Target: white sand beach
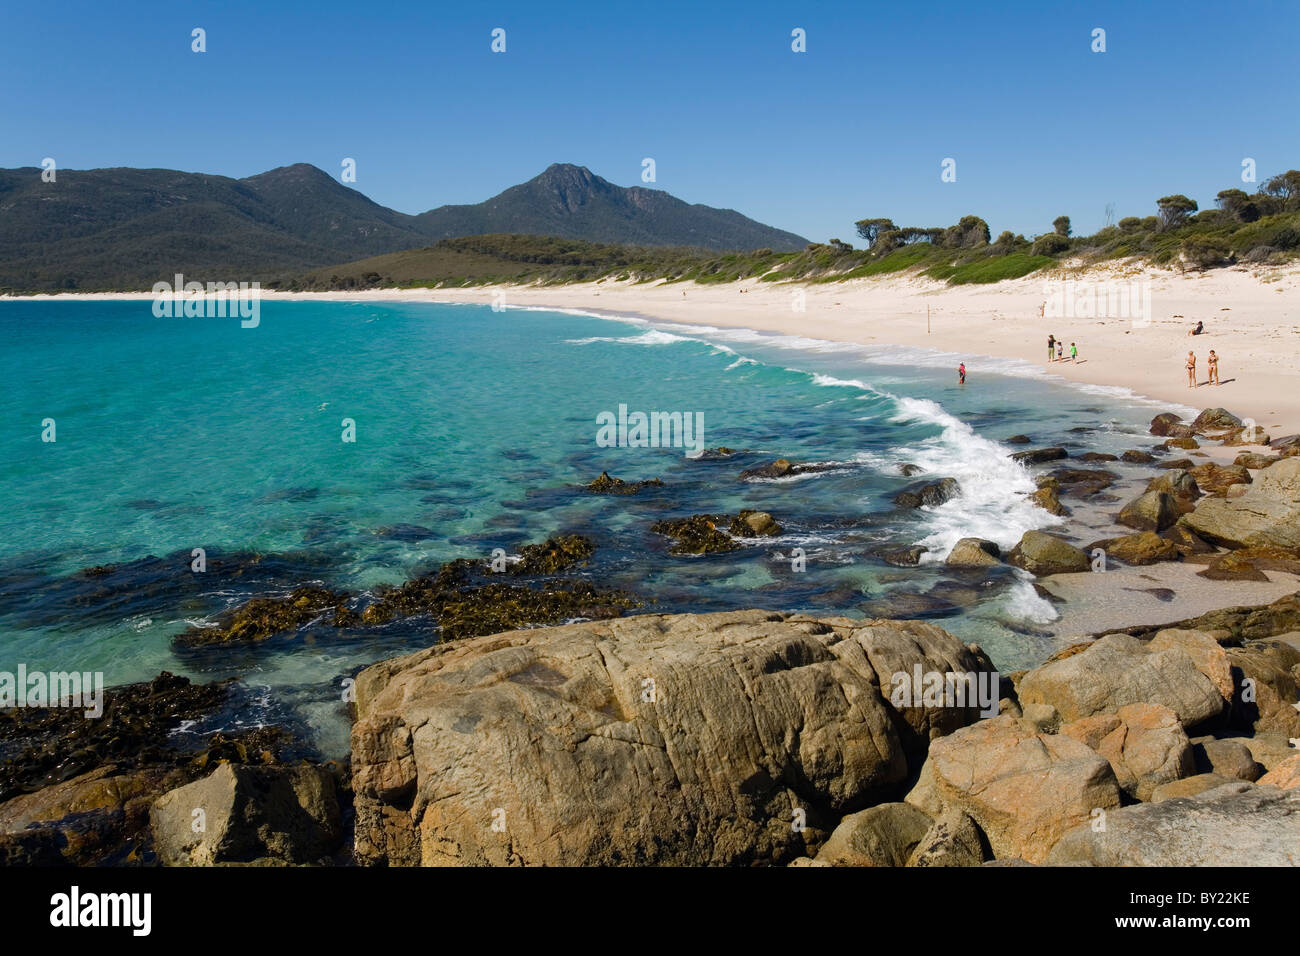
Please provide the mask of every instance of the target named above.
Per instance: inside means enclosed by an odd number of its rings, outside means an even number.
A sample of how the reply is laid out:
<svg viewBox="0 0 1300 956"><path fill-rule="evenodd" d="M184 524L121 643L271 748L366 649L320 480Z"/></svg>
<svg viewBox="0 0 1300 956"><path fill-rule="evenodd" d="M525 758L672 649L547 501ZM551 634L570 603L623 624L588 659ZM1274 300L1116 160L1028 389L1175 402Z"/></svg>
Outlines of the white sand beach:
<svg viewBox="0 0 1300 956"><path fill-rule="evenodd" d="M1057 271L989 285L954 286L914 276L868 278L828 283L769 283L754 281L727 284L600 282L547 286L484 286L461 289L393 289L342 293L262 293L265 300L304 299L492 303L625 313L678 323L749 329L826 340L926 348L953 354L954 373L959 360L968 366L968 384L978 388L983 358L1016 359L1038 364L1051 373L1076 382L1127 388L1143 396L1198 408L1220 406L1253 419L1275 436L1300 432L1300 266L1280 268L1236 267L1195 274L1128 266ZM1039 316L1040 305L1069 281L1092 285L1101 299L1106 288L1131 283L1150 295L1150 321L1128 317L1091 317ZM74 299L149 298L143 293L34 296L23 299ZM1067 361L1046 363L1046 345L1049 334L1064 340ZM1207 357L1212 348L1219 354L1221 386L1208 386ZM1196 351L1198 388L1188 388L1185 364L1188 349ZM1192 338L1186 334L1200 320L1205 333ZM1068 361L1070 343L1078 344L1078 362Z"/></svg>
<svg viewBox="0 0 1300 956"><path fill-rule="evenodd" d="M982 360L990 357L1028 361L1070 381L1130 389L1139 395L1196 408L1219 406L1256 421L1275 437L1300 432L1300 263L1284 267L1233 267L1199 274L1123 265L1075 270L1063 269L994 284L956 286L913 276L892 276L825 283L769 283L754 281L724 284L603 281L550 286L528 285L484 286L460 289L385 289L356 292L296 293L262 291L263 300L325 300L458 302L626 313L677 323L747 329L825 340L925 348L952 354L953 366L965 361L970 386L979 387ZM1150 316L1069 317L1039 314L1040 306L1072 280L1080 291L1091 285L1101 301L1109 289L1129 284L1150 294ZM25 300L149 298L148 294L105 293L21 297ZM1065 341L1066 361L1047 363L1046 346L1049 334ZM1218 352L1221 386L1208 385L1207 356L1211 348ZM1198 388L1188 388L1185 366L1188 350L1196 352ZM1187 334L1200 320L1205 333L1191 338ZM1078 362L1068 361L1070 343L1078 346Z"/></svg>

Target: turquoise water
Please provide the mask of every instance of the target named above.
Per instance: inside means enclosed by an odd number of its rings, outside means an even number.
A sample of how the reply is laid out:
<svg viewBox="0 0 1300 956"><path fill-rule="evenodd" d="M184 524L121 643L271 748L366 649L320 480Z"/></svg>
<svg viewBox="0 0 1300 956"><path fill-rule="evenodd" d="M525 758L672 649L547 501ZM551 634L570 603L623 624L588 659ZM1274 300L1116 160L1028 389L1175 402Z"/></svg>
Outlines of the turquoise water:
<svg viewBox="0 0 1300 956"><path fill-rule="evenodd" d="M875 556L881 548L924 543L940 558L959 536L975 534L1011 547L1025 529L1057 523L1022 500L1034 484L999 440L1023 431L1040 444L1115 451L1135 446L1154 408L1122 393L1056 385L1030 366L971 361L967 387L956 385L955 357L562 313L459 305L263 302L260 326L244 330L236 319L155 319L149 301L0 303L0 379L0 667L102 670L109 685L144 679L164 669L199 677L239 676L248 690L248 721L289 714L314 732L326 752L347 747L340 682L363 664L435 641L429 626L405 623L339 637L313 632L258 648L202 654L172 648L174 635L228 607L311 580L362 594L460 556L486 556L567 530L591 535L599 550L585 574L650 599L645 610L681 611L756 606L862 616L899 591L923 593L954 578L937 565L899 570ZM1055 648L1050 607L1010 570L969 582L952 608L928 612L965 639L981 641L1004 671L1038 660ZM719 557L675 558L648 525L663 517L737 511L741 506L771 511L786 532ZM703 414L705 444L746 451L731 459L692 461L681 448L597 447L597 415L628 409ZM919 465L927 478L957 477L964 493L941 508L899 513L890 500L904 486L903 463ZM784 481L740 482L739 471L777 458L838 464L826 473ZM635 497L594 497L579 488L604 470L627 480L661 477L665 488ZM201 576L188 569L192 548L205 548L211 567ZM56 442L42 442L43 420L55 420ZM804 549L806 571L792 570L793 548ZM344 418L355 422L355 442L343 442ZM80 570L105 564L114 570L89 578Z"/></svg>

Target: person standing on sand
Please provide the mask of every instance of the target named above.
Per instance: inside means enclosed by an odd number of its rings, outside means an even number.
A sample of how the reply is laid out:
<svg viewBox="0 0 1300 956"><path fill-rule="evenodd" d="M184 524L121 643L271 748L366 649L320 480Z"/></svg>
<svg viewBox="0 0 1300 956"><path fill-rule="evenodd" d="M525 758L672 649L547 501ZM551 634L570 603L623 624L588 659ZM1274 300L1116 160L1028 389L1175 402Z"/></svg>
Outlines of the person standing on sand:
<svg viewBox="0 0 1300 956"><path fill-rule="evenodd" d="M1222 383L1219 380L1219 374L1218 365L1219 359L1215 351L1211 349L1208 356L1207 361L1210 385L1218 385Z"/></svg>
<svg viewBox="0 0 1300 956"><path fill-rule="evenodd" d="M964 386L966 377L966 368L963 361L959 366L959 384Z"/></svg>
<svg viewBox="0 0 1300 956"><path fill-rule="evenodd" d="M1055 353L1055 348L1056 340L1054 334L1049 334L1048 345L1048 360L1049 362L1053 361Z"/></svg>
<svg viewBox="0 0 1300 956"><path fill-rule="evenodd" d="M1196 358L1193 351L1189 351L1186 366L1188 373L1188 387L1196 388Z"/></svg>
<svg viewBox="0 0 1300 956"><path fill-rule="evenodd" d="M1064 358L1064 349L1063 340L1058 340L1056 344L1056 361L1061 362Z"/></svg>
<svg viewBox="0 0 1300 956"><path fill-rule="evenodd" d="M1071 363L1077 363L1077 359L1078 351L1075 343L1072 342L1070 347Z"/></svg>

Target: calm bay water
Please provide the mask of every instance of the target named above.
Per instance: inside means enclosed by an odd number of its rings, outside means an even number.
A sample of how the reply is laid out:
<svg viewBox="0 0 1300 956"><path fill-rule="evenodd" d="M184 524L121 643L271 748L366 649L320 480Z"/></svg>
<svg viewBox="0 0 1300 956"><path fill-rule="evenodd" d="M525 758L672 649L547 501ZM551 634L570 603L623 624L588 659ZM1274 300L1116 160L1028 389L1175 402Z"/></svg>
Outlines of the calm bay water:
<svg viewBox="0 0 1300 956"><path fill-rule="evenodd" d="M898 592L943 594L951 608L929 612L964 639L981 641L1004 672L1037 661L1057 647L1050 607L1016 571L974 581L947 574L937 562L900 570L875 556L883 548L923 543L939 558L959 537L977 534L1010 548L1026 529L1059 523L1023 500L1034 484L1000 440L1020 432L1043 444L1116 452L1138 444L1154 407L1118 392L1057 385L1020 363L987 364L967 356L968 385L956 385L956 357L564 313L454 305L272 302L254 330L228 319L160 319L142 302L0 303L0 501L0 668L102 670L109 685L145 679L164 669L205 679L238 675L247 698L235 721L302 721L328 754L347 749L340 682L363 664L430 644L437 633L405 622L343 638L312 630L256 648L200 653L173 649L171 637L227 607L311 581L354 592L401 581L451 558L509 551L558 531L587 533L599 548L585 575L650 599L646 611L699 611L756 606L854 616L874 612ZM596 417L623 404L632 410L703 413L705 444L747 452L725 460L691 461L677 448L598 448ZM648 531L656 519L766 509L786 528L781 538L749 540L737 553L697 558L670 557L667 540ZM927 478L957 477L963 494L942 507L901 513L892 506L905 463L919 465ZM739 471L779 458L838 464L833 470L789 480L741 482ZM579 488L605 470L627 480L661 477L666 485L634 497L595 497ZM187 561L199 547L216 563L257 552L235 572L190 573ZM41 441L44 419L56 421L57 442ZM806 554L806 572L791 570L794 547ZM355 422L356 442L343 442L344 418ZM113 570L89 577L81 569L107 565Z"/></svg>

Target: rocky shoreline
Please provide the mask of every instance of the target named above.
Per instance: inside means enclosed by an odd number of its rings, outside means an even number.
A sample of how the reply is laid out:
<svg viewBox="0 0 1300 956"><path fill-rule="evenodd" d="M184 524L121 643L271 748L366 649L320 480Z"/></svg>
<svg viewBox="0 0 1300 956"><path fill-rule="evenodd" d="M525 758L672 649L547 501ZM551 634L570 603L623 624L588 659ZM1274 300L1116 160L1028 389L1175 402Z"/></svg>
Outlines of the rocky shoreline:
<svg viewBox="0 0 1300 956"><path fill-rule="evenodd" d="M370 666L355 677L351 761L321 761L282 727L202 735L180 733L231 702L231 681L200 685L170 674L108 691L102 718L59 707L0 711L0 863L12 865L692 865L1269 864L1298 862L1300 787L1300 592L1265 606L1229 608L1159 626L1136 625L1084 636L1034 669L998 676L986 652L923 620L895 620L899 608L921 618L992 578L1049 576L1171 561L1192 563L1208 581L1253 581L1300 572L1300 437L1272 440L1222 409L1208 409L1190 423L1162 414L1150 426L1161 445L1116 456L1048 447L1015 453L1036 474L1035 504L1066 519L1074 502L1110 508L1129 533L1077 546L1058 533L1027 531L1010 551L978 538L961 539L943 561L957 579L907 602L872 602L867 620L755 610L676 615L645 613L645 599L574 575L595 550L583 535L560 535L490 561L462 559L364 597L305 584L280 597L257 597L175 637L177 650L208 654L302 632L362 632L398 621L423 622L438 644ZM738 550L740 541L783 533L772 513L744 511L664 519L649 527L681 559ZM955 479L926 475L894 497L898 510L937 506L961 492ZM1102 465L1119 460L1155 471L1139 495L1126 503L1107 494L1120 476ZM583 493L629 497L664 487L658 479L626 481L602 473ZM1231 465L1167 456L1198 451L1201 441L1266 447L1240 453ZM740 472L740 480L773 480L837 466L777 461ZM907 567L925 561L924 547L884 550L884 562ZM100 567L82 573L90 581L113 573ZM718 448L705 461L739 454Z"/></svg>

